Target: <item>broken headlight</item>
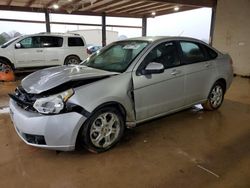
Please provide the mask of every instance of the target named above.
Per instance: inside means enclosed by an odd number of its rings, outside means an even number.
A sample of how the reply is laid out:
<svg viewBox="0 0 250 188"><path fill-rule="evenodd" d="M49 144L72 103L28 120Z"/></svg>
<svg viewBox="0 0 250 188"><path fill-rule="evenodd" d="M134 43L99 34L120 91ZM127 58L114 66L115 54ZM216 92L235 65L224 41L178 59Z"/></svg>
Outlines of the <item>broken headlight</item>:
<svg viewBox="0 0 250 188"><path fill-rule="evenodd" d="M62 92L58 94L43 98L40 98L36 100L33 106L39 113L46 114L57 114L63 109L65 104L64 104L74 93L73 89L69 89L69 90Z"/></svg>

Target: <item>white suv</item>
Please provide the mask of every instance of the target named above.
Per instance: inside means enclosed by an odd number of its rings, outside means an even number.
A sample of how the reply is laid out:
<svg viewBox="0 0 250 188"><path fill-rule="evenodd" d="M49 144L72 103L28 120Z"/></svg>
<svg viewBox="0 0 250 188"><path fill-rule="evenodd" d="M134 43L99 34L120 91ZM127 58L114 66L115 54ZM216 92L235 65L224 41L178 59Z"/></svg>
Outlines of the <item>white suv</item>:
<svg viewBox="0 0 250 188"><path fill-rule="evenodd" d="M27 35L21 36L13 39L7 42L0 47L0 65L9 65L12 69L16 69L32 67L40 67L60 65L67 64L79 64L83 60L87 58L87 54L86 43L83 37L77 34L59 34L39 33L41 34Z"/></svg>

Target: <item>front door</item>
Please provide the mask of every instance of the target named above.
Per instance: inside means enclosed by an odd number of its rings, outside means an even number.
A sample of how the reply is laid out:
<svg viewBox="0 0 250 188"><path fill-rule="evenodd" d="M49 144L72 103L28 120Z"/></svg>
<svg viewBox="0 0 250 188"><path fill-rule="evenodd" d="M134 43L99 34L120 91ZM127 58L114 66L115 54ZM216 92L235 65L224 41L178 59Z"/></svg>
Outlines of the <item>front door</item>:
<svg viewBox="0 0 250 188"><path fill-rule="evenodd" d="M184 105L184 79L185 73L182 65L181 66L175 42L164 42L157 45L146 55L144 59L141 63L138 69L133 72L134 95L136 116L137 121L145 120L172 111L181 107ZM140 71L146 68L146 66L151 62L163 63L165 70L163 73L155 74L148 74L146 75L140 74Z"/></svg>
<svg viewBox="0 0 250 188"><path fill-rule="evenodd" d="M14 52L16 64L15 63L16 67L27 67L44 66L45 62L45 59L44 50L41 46L40 39L40 37L36 36L32 37L28 37L23 39L24 40L19 41L20 47L19 45L20 48L15 47Z"/></svg>

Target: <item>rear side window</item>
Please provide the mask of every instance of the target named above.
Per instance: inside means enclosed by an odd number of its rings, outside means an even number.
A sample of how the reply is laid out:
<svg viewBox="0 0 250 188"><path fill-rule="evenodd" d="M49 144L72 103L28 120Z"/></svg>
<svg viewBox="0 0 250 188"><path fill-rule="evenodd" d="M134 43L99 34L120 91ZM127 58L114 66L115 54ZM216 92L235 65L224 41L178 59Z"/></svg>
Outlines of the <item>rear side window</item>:
<svg viewBox="0 0 250 188"><path fill-rule="evenodd" d="M217 58L218 54L213 50L210 48L206 46L204 46L206 51L208 55L208 59L211 60Z"/></svg>
<svg viewBox="0 0 250 188"><path fill-rule="evenodd" d="M43 36L42 35L41 40L42 47L48 48L49 47L62 47L63 43L63 38L61 37L47 36Z"/></svg>
<svg viewBox="0 0 250 188"><path fill-rule="evenodd" d="M84 42L83 42L82 38L78 37L69 37L68 40L68 46L74 47L75 46L84 46Z"/></svg>
<svg viewBox="0 0 250 188"><path fill-rule="evenodd" d="M180 44L182 51L183 59L185 63L194 63L204 61L206 60L206 56L203 51L201 47L196 43L190 42L180 42Z"/></svg>

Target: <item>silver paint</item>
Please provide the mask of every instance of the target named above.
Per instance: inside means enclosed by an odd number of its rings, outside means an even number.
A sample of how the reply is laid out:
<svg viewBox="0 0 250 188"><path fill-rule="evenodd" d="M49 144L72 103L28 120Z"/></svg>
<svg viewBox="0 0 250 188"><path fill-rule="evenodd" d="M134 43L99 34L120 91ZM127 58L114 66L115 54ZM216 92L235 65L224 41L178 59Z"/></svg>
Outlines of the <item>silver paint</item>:
<svg viewBox="0 0 250 188"><path fill-rule="evenodd" d="M112 102L121 105L124 109L126 113L126 123L129 127L134 126L138 123L152 119L181 110L206 101L213 85L218 79L224 79L228 90L233 78L232 66L230 63L231 59L229 55L221 53L214 49L218 53L218 57L214 60L166 69L163 73L148 75L138 75L136 72L143 59L154 47L163 42L177 40L186 40L206 44L198 40L194 39L179 37L142 37L129 40L146 40L151 42L131 64L125 72L121 73L110 72L86 67L81 65L75 66L64 66L46 69L34 73L27 77L22 81L22 85L27 92L32 93L40 93L60 85L71 80L86 79L102 76L110 75L110 77L88 84L73 89L75 93L68 101L81 106L86 110L91 113L97 108L102 105L109 104ZM19 128L34 134L40 132L43 134L50 134L53 144L44 147L49 148L62 145L61 139L53 140L52 135L56 137L64 136L71 141L67 143L63 141L64 145L69 145L73 147L76 137L81 126L87 118L77 113L72 113L47 116L25 112L16 106L13 101L10 101L10 106L14 113L14 125ZM54 130L47 125L46 128L50 128L48 133L44 126L52 118ZM32 121L28 121L32 116ZM65 148L60 149L65 151ZM71 123L68 119L72 120Z"/></svg>

